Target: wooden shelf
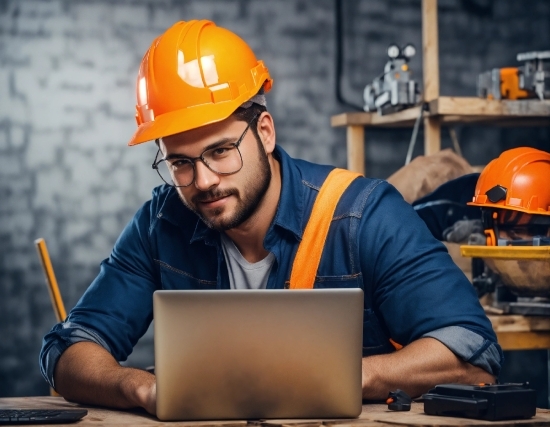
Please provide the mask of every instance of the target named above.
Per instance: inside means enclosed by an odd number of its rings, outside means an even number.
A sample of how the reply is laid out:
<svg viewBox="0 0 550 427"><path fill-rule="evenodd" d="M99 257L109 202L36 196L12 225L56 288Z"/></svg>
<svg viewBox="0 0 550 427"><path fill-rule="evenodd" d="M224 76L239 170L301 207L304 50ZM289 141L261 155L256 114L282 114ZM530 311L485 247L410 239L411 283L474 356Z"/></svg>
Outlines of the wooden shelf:
<svg viewBox="0 0 550 427"><path fill-rule="evenodd" d="M550 100L546 100L542 101L537 99L523 100L491 100L474 97L440 97L430 102L429 106L431 114L441 115L474 116L512 118L537 117L550 119Z"/></svg>
<svg viewBox="0 0 550 427"><path fill-rule="evenodd" d="M422 0L422 39L423 61L423 100L428 103L428 111L424 111L423 118L424 150L425 155L433 154L441 150L441 126L467 124L501 126L550 126L550 100L489 100L476 97L447 97L439 95L439 62L437 0ZM377 113L351 112L331 116L331 126L336 127L347 127L347 169L365 174L365 127L389 128L412 127L420 114L420 105L395 113L382 116Z"/></svg>
<svg viewBox="0 0 550 427"><path fill-rule="evenodd" d="M392 128L395 127L409 127L413 125L420 112L420 107L413 107L396 113L385 115L380 115L375 112L352 112L339 114L331 117L331 127L354 126L361 126L384 127Z"/></svg>
<svg viewBox="0 0 550 427"><path fill-rule="evenodd" d="M439 118L440 123L446 125L471 124L481 124L503 126L533 126L537 125L544 126L550 125L550 100L504 100L500 101L490 100L474 97L439 97L429 103L429 111L424 111L424 117ZM381 115L375 112L356 112L344 113L330 117L332 127L353 126L376 127L386 128L412 127L420 112L420 107L416 106L393 114Z"/></svg>
<svg viewBox="0 0 550 427"><path fill-rule="evenodd" d="M550 318L546 317L538 316L502 315L490 315L489 317L500 344L503 350L525 350L550 349Z"/></svg>

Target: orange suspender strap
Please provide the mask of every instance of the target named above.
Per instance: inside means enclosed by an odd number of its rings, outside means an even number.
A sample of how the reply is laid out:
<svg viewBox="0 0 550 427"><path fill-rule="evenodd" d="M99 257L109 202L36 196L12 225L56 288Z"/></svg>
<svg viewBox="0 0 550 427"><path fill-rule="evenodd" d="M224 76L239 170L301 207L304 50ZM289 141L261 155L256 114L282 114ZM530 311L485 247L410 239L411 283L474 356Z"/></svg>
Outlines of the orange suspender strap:
<svg viewBox="0 0 550 427"><path fill-rule="evenodd" d="M312 289L330 225L337 204L343 193L356 178L363 175L343 169L334 169L329 174L321 187L316 199L293 263L290 279L290 289ZM390 342L396 350L400 350L403 346L390 338Z"/></svg>
<svg viewBox="0 0 550 427"><path fill-rule="evenodd" d="M334 169L329 174L322 185L314 203L312 211L299 246L294 260L290 278L290 289L312 289L328 232L333 216L335 209L341 196L354 179L363 175L343 169Z"/></svg>

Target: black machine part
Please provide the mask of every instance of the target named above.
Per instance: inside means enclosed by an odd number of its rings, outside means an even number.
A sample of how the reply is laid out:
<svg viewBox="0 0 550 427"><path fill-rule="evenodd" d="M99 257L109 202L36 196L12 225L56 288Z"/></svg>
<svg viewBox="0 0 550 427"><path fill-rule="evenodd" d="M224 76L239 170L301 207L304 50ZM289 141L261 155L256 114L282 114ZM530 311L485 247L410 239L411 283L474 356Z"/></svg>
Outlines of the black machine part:
<svg viewBox="0 0 550 427"><path fill-rule="evenodd" d="M410 411L411 407L412 398L405 392L402 390L398 389L390 392L388 397L386 401L389 410L398 411Z"/></svg>
<svg viewBox="0 0 550 427"><path fill-rule="evenodd" d="M550 316L550 301L538 301L534 298L533 300L510 302L503 304L503 309L504 313L511 314L517 314L527 316Z"/></svg>
<svg viewBox="0 0 550 427"><path fill-rule="evenodd" d="M480 419L493 421L500 420L527 419L536 415L536 391L530 388L528 383L507 383L505 384L486 384L474 385L448 384L438 385L422 396L424 403L424 413L431 415L447 416Z"/></svg>

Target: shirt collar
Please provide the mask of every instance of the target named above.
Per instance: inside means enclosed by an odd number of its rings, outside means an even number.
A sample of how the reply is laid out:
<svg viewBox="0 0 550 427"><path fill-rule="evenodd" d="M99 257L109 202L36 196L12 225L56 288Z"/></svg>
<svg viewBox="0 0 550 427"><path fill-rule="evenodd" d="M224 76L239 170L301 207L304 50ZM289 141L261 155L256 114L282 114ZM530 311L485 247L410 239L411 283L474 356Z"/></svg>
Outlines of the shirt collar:
<svg viewBox="0 0 550 427"><path fill-rule="evenodd" d="M195 229L189 243L191 243L197 240L205 240L207 244L218 238L217 232L208 228L204 222L193 212L184 205L179 196L175 188L165 184L157 187L153 191L153 202L158 202L158 211L155 216L161 220L167 221L180 228Z"/></svg>
<svg viewBox="0 0 550 427"><path fill-rule="evenodd" d="M281 178L281 193L276 213L270 229L275 225L291 232L300 241L303 232L302 228L305 197L305 187L302 182L302 178L300 172L293 159L280 147L276 146L274 153L274 157L280 162Z"/></svg>

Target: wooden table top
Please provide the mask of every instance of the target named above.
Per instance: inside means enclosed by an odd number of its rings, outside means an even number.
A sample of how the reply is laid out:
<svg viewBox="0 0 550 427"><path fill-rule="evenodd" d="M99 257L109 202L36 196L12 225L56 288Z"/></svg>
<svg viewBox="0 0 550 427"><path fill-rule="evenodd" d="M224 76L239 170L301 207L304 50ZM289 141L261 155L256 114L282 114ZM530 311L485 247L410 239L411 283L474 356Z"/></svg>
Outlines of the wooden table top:
<svg viewBox="0 0 550 427"><path fill-rule="evenodd" d="M309 427L320 427L331 426L346 427L350 426L365 427L374 426L379 427L393 425L428 426L484 426L489 425L495 427L517 425L524 427L531 426L550 426L550 410L544 409L538 409L535 417L527 420L501 421L487 421L458 418L431 416L423 413L423 403L413 403L410 412L399 412L389 411L385 404L369 404L363 405L363 411L359 418L355 419L317 420L310 419L294 420L219 421L162 422L142 411L123 411L78 405L66 401L60 397L37 397L0 398L0 409L25 408L35 409L40 408L83 408L88 409L88 415L76 424L62 424L66 426L119 426L123 425L142 426L150 426L161 425L195 427L212 427L216 426L229 427L281 427L286 426Z"/></svg>

